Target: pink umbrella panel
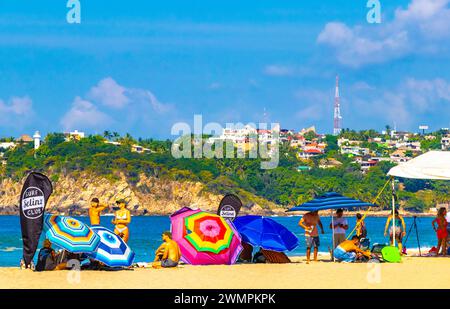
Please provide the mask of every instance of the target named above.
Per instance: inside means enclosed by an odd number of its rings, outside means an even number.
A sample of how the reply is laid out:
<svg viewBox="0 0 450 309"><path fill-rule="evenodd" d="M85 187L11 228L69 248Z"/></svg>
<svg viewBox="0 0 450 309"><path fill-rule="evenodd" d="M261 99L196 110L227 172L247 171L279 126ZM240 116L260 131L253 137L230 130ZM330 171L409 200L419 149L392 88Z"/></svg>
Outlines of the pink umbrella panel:
<svg viewBox="0 0 450 309"><path fill-rule="evenodd" d="M198 209L194 210L185 206L170 217L172 226L172 234L173 238L179 245L182 256L182 260L186 263L194 265L217 265L226 264L224 265L234 264L238 258L241 251L242 251L241 238L233 224L227 220L228 221L223 221L228 225L227 228L231 229L233 235L231 241L227 247L217 253L208 251L201 251L201 249L195 247L190 241L190 237L185 237L192 233L186 226L186 218L203 212Z"/></svg>

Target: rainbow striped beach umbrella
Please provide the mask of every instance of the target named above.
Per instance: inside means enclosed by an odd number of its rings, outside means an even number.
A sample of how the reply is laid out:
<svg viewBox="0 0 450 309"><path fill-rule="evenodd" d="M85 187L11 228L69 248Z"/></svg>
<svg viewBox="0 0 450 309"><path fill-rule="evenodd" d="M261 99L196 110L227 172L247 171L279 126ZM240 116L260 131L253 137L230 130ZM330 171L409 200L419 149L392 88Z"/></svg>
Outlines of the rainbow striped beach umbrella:
<svg viewBox="0 0 450 309"><path fill-rule="evenodd" d="M44 230L47 238L54 244L70 252L77 253L88 253L94 251L100 243L100 237L85 224L80 221L70 217L52 215L50 216L46 216L44 220Z"/></svg>
<svg viewBox="0 0 450 309"><path fill-rule="evenodd" d="M217 215L204 212L200 210L194 210L186 207L174 213L171 217L173 239L178 243L182 256L183 261L190 264L195 265L228 264L234 264L242 250L241 239L232 223Z"/></svg>
<svg viewBox="0 0 450 309"><path fill-rule="evenodd" d="M90 228L100 237L100 242L95 252L88 254L88 256L105 264L111 267L126 267L131 266L134 260L135 254L130 248L120 237L110 230L101 226L94 226Z"/></svg>

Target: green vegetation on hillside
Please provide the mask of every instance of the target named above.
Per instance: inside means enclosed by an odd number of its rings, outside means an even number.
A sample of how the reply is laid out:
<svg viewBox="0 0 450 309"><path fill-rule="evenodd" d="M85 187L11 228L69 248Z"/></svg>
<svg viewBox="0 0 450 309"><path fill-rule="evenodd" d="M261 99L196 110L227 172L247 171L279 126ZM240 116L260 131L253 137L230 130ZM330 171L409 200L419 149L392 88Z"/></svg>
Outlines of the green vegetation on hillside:
<svg viewBox="0 0 450 309"><path fill-rule="evenodd" d="M330 191L334 191L366 201L372 201L387 179L386 173L393 165L387 162L381 162L365 174L361 173L359 167L347 157L339 154L335 137L327 136L325 141L329 144L327 153L310 161L311 170L299 172L297 167L306 164L298 160L296 151L286 145L280 145L280 161L277 168L263 171L260 167L261 159L174 159L170 153L171 141L135 140L129 135L121 137L105 131L104 136L95 135L76 141L65 141L63 134L48 134L36 155L31 143L20 145L4 153L8 163L1 171L3 177L9 177L18 181L32 170L48 173L53 181L57 181L60 174L77 174L87 171L115 180L123 172L131 183L136 183L142 173L150 176L182 181L199 181L205 184L206 190L216 193L234 192L240 195L246 203L253 201L263 205L262 201L267 200L287 207L305 202L313 197ZM405 180L402 184L403 189L398 194L401 205L411 210L421 211L432 206L437 202L450 201L450 187L448 183ZM326 157L334 158L343 163L339 168L319 169L319 160ZM383 208L389 207L390 196L387 190L381 196L377 203ZM131 146L136 143L151 150L151 152L141 153L131 152ZM119 141L121 145L107 144L106 140ZM372 132L368 131L366 136L371 136Z"/></svg>

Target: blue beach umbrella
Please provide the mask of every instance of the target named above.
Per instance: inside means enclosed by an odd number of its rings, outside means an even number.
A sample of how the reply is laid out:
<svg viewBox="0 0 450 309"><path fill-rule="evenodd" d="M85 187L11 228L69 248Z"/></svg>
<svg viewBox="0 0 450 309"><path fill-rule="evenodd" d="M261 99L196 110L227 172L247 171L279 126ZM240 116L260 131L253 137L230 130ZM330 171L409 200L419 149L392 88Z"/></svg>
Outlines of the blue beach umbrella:
<svg viewBox="0 0 450 309"><path fill-rule="evenodd" d="M100 237L100 242L95 252L88 254L89 257L99 261L110 267L126 267L131 266L134 260L135 254L130 248L120 237L110 230L106 228L99 226L94 226L90 228Z"/></svg>
<svg viewBox="0 0 450 309"><path fill-rule="evenodd" d="M88 253L94 251L97 247L100 241L100 237L85 224L80 221L70 217L51 215L47 215L44 220L44 230L46 238L56 245L72 253Z"/></svg>
<svg viewBox="0 0 450 309"><path fill-rule="evenodd" d="M235 218L233 223L241 236L243 241L251 244L255 246L259 246L267 250L282 251L290 251L297 247L298 243L297 237L285 227L272 219L260 216L248 215Z"/></svg>
<svg viewBox="0 0 450 309"><path fill-rule="evenodd" d="M305 203L301 205L294 207L286 211L316 211L332 209L344 209L361 208L375 206L371 203L364 202L360 200L347 197L342 195L335 192L330 192L323 195Z"/></svg>

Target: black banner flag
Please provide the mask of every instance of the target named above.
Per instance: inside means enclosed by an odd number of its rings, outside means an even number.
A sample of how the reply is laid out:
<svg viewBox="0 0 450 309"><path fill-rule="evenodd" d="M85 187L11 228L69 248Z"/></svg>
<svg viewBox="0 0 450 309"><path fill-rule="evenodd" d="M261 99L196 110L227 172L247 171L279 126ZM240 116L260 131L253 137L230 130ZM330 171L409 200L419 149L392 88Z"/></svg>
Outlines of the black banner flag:
<svg viewBox="0 0 450 309"><path fill-rule="evenodd" d="M228 194L224 196L225 197L221 200L217 213L218 215L226 219L228 219L232 221L236 218L242 206L242 203L240 199L236 195L230 194Z"/></svg>
<svg viewBox="0 0 450 309"><path fill-rule="evenodd" d="M43 174L33 172L28 175L23 186L20 197L19 205L20 219L23 243L23 256L25 264L28 267L33 258L36 251L43 226L44 215L45 207L49 198L53 191L51 181Z"/></svg>

